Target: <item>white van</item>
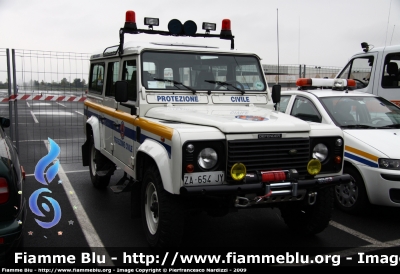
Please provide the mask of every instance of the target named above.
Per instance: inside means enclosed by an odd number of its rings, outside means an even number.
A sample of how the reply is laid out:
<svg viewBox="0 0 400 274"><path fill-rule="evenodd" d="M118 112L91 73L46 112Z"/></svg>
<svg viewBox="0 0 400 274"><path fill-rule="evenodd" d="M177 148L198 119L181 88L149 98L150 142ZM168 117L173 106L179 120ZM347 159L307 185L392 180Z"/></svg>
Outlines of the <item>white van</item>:
<svg viewBox="0 0 400 274"><path fill-rule="evenodd" d="M361 44L363 51L352 56L346 66L337 74L336 78L348 79L352 79L356 81L356 85L355 89L359 91L374 94L382 97L400 106L400 45L381 47L374 47L364 42Z"/></svg>

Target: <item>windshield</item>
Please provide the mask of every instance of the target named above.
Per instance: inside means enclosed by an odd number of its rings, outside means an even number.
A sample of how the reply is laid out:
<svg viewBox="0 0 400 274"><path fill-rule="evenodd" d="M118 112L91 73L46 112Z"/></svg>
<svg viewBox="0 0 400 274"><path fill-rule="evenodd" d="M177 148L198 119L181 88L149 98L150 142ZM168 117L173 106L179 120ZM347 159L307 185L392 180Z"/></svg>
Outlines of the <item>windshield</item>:
<svg viewBox="0 0 400 274"><path fill-rule="evenodd" d="M218 54L214 53L208 54L190 53L164 52L147 51L142 54L142 84L146 89L165 90L176 89L194 91L209 91L228 90L234 92L243 91L266 91L266 85L263 72L258 59L254 56L234 55Z"/></svg>
<svg viewBox="0 0 400 274"><path fill-rule="evenodd" d="M326 109L337 125L341 127L358 128L399 128L400 124L400 108L380 97L367 97L357 96L349 97L325 97L321 99Z"/></svg>

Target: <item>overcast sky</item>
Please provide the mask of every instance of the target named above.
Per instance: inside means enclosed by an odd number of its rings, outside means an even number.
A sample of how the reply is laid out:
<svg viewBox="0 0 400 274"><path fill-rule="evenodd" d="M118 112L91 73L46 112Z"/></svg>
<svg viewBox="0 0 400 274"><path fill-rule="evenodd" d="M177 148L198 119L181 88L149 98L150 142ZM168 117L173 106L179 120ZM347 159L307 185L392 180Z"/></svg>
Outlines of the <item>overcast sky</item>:
<svg viewBox="0 0 400 274"><path fill-rule="evenodd" d="M344 66L352 54L361 51L361 42L367 42L375 46L400 44L400 0L224 0L148 0L144 1L122 0L107 1L91 0L0 0L0 48L87 53L91 53L119 43L118 31L124 24L126 10L135 10L138 29L144 29L143 17L160 17L160 25L156 30L167 30L168 22L172 19L178 19L183 23L188 20L196 21L198 32L202 32L201 27L202 22L210 22L217 23L217 30L215 34L219 33L222 20L226 18L231 20L232 33L235 37L235 49L255 52L263 59L262 64L277 64L279 59L279 64L301 64L321 66ZM194 38L181 38L180 42L195 44L206 44L229 48L231 43L227 40ZM126 42L135 39L142 41L170 41L171 37L141 34L139 35L126 35Z"/></svg>

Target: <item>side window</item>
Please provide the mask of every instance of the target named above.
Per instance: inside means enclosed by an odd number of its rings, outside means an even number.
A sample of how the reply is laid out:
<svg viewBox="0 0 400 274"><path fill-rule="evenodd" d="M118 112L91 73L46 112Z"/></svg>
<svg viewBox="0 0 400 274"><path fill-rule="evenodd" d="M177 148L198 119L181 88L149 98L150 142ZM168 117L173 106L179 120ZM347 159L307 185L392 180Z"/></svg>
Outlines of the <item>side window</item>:
<svg viewBox="0 0 400 274"><path fill-rule="evenodd" d="M95 93L97 94L101 94L103 90L104 78L105 67L105 63L99 63L97 64L92 64L91 66L90 73L89 88L89 92Z"/></svg>
<svg viewBox="0 0 400 274"><path fill-rule="evenodd" d="M345 68L345 69L340 72L336 78L348 79L352 79L356 80L357 88L356 86L357 89L364 88L369 84L372 69L374 58L373 56L366 56L364 57L352 59Z"/></svg>
<svg viewBox="0 0 400 274"><path fill-rule="evenodd" d="M289 96L281 96L280 105L280 107L279 111L285 113L290 100L291 96L287 95Z"/></svg>
<svg viewBox="0 0 400 274"><path fill-rule="evenodd" d="M311 101L305 98L301 97L297 97L295 100L291 113L291 115L303 120L311 122L316 122L321 123L322 119L321 115L320 114L314 105Z"/></svg>
<svg viewBox="0 0 400 274"><path fill-rule="evenodd" d="M381 84L383 88L397 88L399 87L400 75L399 71L400 65L400 53L396 53L394 54L388 54L385 59L385 63L383 73L382 79L382 83Z"/></svg>
<svg viewBox="0 0 400 274"><path fill-rule="evenodd" d="M127 60L123 62L123 67L122 80L126 80L128 83L128 100L136 101L137 97L137 71L136 60Z"/></svg>
<svg viewBox="0 0 400 274"><path fill-rule="evenodd" d="M110 97L114 97L115 95L115 87L114 85L117 80L118 80L119 68L119 62L109 62L107 68L107 76L106 87L106 91L105 95Z"/></svg>

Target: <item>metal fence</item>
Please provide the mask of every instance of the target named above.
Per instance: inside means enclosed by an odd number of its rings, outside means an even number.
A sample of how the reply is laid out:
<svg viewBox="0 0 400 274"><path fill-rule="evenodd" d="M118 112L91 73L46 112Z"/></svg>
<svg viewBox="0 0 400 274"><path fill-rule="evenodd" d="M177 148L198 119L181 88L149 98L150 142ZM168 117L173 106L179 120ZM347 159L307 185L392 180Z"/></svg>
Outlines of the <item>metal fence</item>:
<svg viewBox="0 0 400 274"><path fill-rule="evenodd" d="M58 52L33 50L13 49L0 49L0 116L10 117L12 126L6 131L18 148L21 157L25 161L35 163L43 157L48 151L43 151L43 143L49 138L53 139L61 148L59 158L62 163L81 162L81 146L84 142L83 121L83 102L87 87L90 55L86 53ZM283 89L296 89L295 81L300 77L315 78L333 78L339 71L339 67L324 67L305 65L279 65L262 64L268 83L271 85L279 83Z"/></svg>
<svg viewBox="0 0 400 274"><path fill-rule="evenodd" d="M46 155L43 144L51 137L60 147L61 151L58 158L61 162L66 163L80 162L82 157L80 148L84 141L83 124L83 102L87 85L90 55L85 53L57 52L33 50L7 49L0 49L0 116L11 118L11 126L7 131L18 149L20 157L26 162L36 162Z"/></svg>
<svg viewBox="0 0 400 274"><path fill-rule="evenodd" d="M279 83L282 87L282 89L296 89L296 80L299 78L334 78L339 72L341 68L339 67L328 66L320 67L322 66L306 65L303 64L299 65L275 65L263 64L263 68L269 85L277 84Z"/></svg>

